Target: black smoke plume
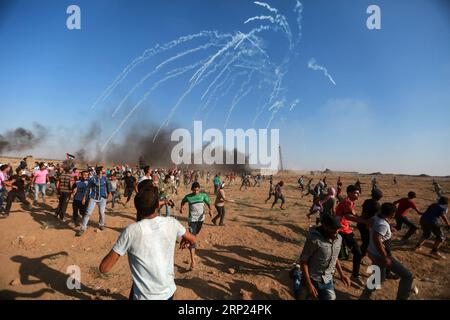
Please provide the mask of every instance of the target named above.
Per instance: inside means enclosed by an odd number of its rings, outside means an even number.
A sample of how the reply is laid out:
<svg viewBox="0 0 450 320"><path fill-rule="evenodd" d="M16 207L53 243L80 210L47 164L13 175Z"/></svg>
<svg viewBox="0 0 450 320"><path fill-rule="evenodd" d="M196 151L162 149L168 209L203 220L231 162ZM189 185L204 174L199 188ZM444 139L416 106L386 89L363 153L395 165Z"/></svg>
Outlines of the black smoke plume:
<svg viewBox="0 0 450 320"><path fill-rule="evenodd" d="M21 127L11 130L7 131L3 134L0 134L0 153L14 151L21 151L34 148L39 144L45 141L48 134L48 130L43 126L34 122L32 131Z"/></svg>

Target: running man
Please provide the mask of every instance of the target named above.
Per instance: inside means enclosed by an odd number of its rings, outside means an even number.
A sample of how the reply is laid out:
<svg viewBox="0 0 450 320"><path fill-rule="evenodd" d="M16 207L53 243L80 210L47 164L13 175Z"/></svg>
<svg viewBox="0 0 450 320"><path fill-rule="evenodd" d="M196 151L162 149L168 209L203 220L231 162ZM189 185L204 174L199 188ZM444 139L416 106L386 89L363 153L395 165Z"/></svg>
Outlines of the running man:
<svg viewBox="0 0 450 320"><path fill-rule="evenodd" d="M437 199L440 199L442 196L443 198L444 192L442 188L437 182L433 181L434 190L437 196Z"/></svg>
<svg viewBox="0 0 450 320"><path fill-rule="evenodd" d="M217 215L212 219L212 222L216 225L217 225L217 221L220 217L219 226L224 226L225 208L225 202L230 200L226 199L225 192L224 188L226 183L222 183L217 194L215 202L215 207L217 211Z"/></svg>
<svg viewBox="0 0 450 320"><path fill-rule="evenodd" d="M327 190L327 196L325 200L321 202L321 204L323 208L323 214L328 214L333 216L336 215L337 200L336 197L336 191L333 187L329 187Z"/></svg>
<svg viewBox="0 0 450 320"><path fill-rule="evenodd" d="M243 186L244 188L245 186L245 190L247 190L247 187L250 186L250 176L246 174L243 177L241 185L239 190L241 191Z"/></svg>
<svg viewBox="0 0 450 320"><path fill-rule="evenodd" d="M116 201L121 197L120 195L121 183L122 182L117 179L116 173L112 173L109 177L109 182L111 186L111 208L114 209Z"/></svg>
<svg viewBox="0 0 450 320"><path fill-rule="evenodd" d="M309 233L301 255L299 259L303 276L302 281L302 285L299 298L303 300L312 298L322 300L336 300L336 295L334 285L334 276L336 268L344 285L349 287L351 283L349 278L343 272L338 258L342 243L342 239L338 232L341 226L337 217L323 214L322 225L311 229Z"/></svg>
<svg viewBox="0 0 450 320"><path fill-rule="evenodd" d="M373 218L380 211L381 207L380 201L383 196L382 190L377 189L373 189L371 193L371 198L364 201L362 208L361 218L367 221ZM362 257L365 257L367 253L367 249L369 245L370 241L370 229L366 223L358 223L357 227L360 232L362 243L360 247Z"/></svg>
<svg viewBox="0 0 450 320"><path fill-rule="evenodd" d="M199 234L205 219L204 208L205 203L209 209L208 213L212 218L212 211L209 197L205 193L200 191L200 184L197 182L193 183L191 189L192 193L185 196L182 200L180 208L180 214L183 215L183 209L185 204L188 203L189 208L188 223L190 232L195 236ZM195 253L196 249L196 243L189 246L190 251L191 263L190 270L195 269L196 259Z"/></svg>
<svg viewBox="0 0 450 320"><path fill-rule="evenodd" d="M407 218L407 214L410 209L414 209L418 215L423 215L418 209L413 199L416 198L416 193L411 190L408 194L407 198L403 198L398 200L394 202L394 205L398 205L395 217L396 223L396 231L400 231L404 223L406 225L410 228L404 236L403 235L402 241L405 242L415 233L418 228L412 221Z"/></svg>
<svg viewBox="0 0 450 320"><path fill-rule="evenodd" d="M438 223L439 217L446 223L446 227L449 228L449 221L446 216L448 212L448 205L449 201L448 197L441 197L438 202L431 205L428 208L422 216L420 222L423 231L423 235L416 246L416 252L420 252L422 246L425 241L429 239L432 233L435 235L436 239L432 249L431 254L435 257L442 259L446 259L446 257L439 253L439 249L442 244L445 240L445 237L442 229Z"/></svg>
<svg viewBox="0 0 450 320"><path fill-rule="evenodd" d="M134 198L139 207L143 208L144 215L142 220L127 226L108 255L103 259L99 267L101 273L108 273L121 257L128 253L128 260L133 282L132 289L130 295L130 300L172 300L177 287L174 281L174 254L176 241L181 238L180 249L186 248L188 244L195 245L196 238L187 231L176 219L169 217L160 217L156 212L159 206L159 198L158 189L150 183L144 183L149 188Z"/></svg>
<svg viewBox="0 0 450 320"><path fill-rule="evenodd" d="M304 191L304 176L303 175L298 179L299 189L300 187L302 194Z"/></svg>
<svg viewBox="0 0 450 320"><path fill-rule="evenodd" d="M127 171L126 174L126 176L121 179L124 181L124 196L126 199L126 203L123 205L126 206L130 200L135 189L136 182L136 178L133 176L132 175L131 171Z"/></svg>
<svg viewBox="0 0 450 320"><path fill-rule="evenodd" d="M42 196L43 202L45 205L47 183L49 180L48 175L49 173L44 163L42 161L39 165L39 170L35 171L32 178L31 184L35 191L35 197L33 203L33 205L37 205L39 196L39 192L42 192Z"/></svg>
<svg viewBox="0 0 450 320"><path fill-rule="evenodd" d="M3 214L5 216L9 216L13 201L17 198L29 209L31 209L31 204L27 200L25 194L26 181L27 177L24 170L16 170L18 171L17 175L11 177L9 181L3 181L4 185L12 188L8 193L5 210Z"/></svg>
<svg viewBox="0 0 450 320"><path fill-rule="evenodd" d="M313 200L313 203L307 215L308 220L310 220L311 216L317 214L316 221L316 226L318 226L321 220L322 215L324 210L321 202L319 197L315 196Z"/></svg>
<svg viewBox="0 0 450 320"><path fill-rule="evenodd" d="M389 222L395 215L396 209L395 205L391 203L383 203L380 212L372 218L372 226L370 230L370 243L368 249L369 256L375 265L379 267L381 271L381 281L384 282L386 278L386 269L390 269L392 273L400 277L400 280L397 293L397 300L406 300L408 299L413 288L413 276L411 272L396 259L392 256L391 252L390 243L392 235ZM369 289L366 285L361 298L365 299L369 299L371 294L376 290L374 289Z"/></svg>
<svg viewBox="0 0 450 320"><path fill-rule="evenodd" d="M284 185L284 183L285 182L281 181L275 186L274 193L275 198L273 203L272 204L271 209L273 209L273 208L278 201L280 198L281 200L280 210L285 210L285 208L283 207L285 203L285 198L283 194L282 189Z"/></svg>
<svg viewBox="0 0 450 320"><path fill-rule="evenodd" d="M354 236L353 230L350 226L350 220L359 223L366 223L366 221L356 216L355 205L355 201L357 201L359 197L359 191L356 186L350 184L347 188L347 198L337 206L336 215L341 218L340 222L343 228L338 231L343 240L344 245L351 249L353 254L353 266L351 280L361 287L365 285L360 276L360 267L362 256L360 248Z"/></svg>
<svg viewBox="0 0 450 320"><path fill-rule="evenodd" d="M396 188L397 194L398 197L399 193L399 186L398 181L396 176L394 176L393 179L393 186L397 187Z"/></svg>
<svg viewBox="0 0 450 320"><path fill-rule="evenodd" d="M274 190L273 181L271 180L269 180L269 195L267 199L265 201L266 205L267 203L271 198L273 195L274 197Z"/></svg>

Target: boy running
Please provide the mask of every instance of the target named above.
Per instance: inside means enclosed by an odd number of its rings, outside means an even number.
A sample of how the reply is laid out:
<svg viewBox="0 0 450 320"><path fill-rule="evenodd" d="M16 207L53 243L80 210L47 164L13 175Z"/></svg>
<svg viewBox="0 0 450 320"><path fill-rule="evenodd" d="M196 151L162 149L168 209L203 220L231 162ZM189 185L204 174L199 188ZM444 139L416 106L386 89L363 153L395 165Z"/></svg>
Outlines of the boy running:
<svg viewBox="0 0 450 320"><path fill-rule="evenodd" d="M390 227L389 220L392 219L396 211L395 205L391 203L384 203L381 208L380 212L372 218L372 225L370 231L370 243L368 249L369 256L375 265L379 266L381 270L381 281L384 282L386 278L386 270L387 268L400 277L399 287L397 293L397 300L407 300L412 290L413 282L413 276L411 272L396 259L391 255L391 245L390 243L392 235ZM366 285L361 298L369 299L371 294L376 289L369 289Z"/></svg>
<svg viewBox="0 0 450 320"><path fill-rule="evenodd" d="M448 212L448 205L449 201L448 197L441 197L438 202L438 203L431 204L422 216L420 220L421 227L422 225L423 234L417 245L415 250L418 252L421 250L421 247L426 240L430 238L432 232L436 237L436 239L432 249L431 254L436 257L442 259L446 259L446 257L442 255L438 251L445 239L444 233L438 223L440 217L446 224L447 228L449 228L449 222L446 216Z"/></svg>
<svg viewBox="0 0 450 320"><path fill-rule="evenodd" d="M282 191L282 187L284 186L284 182L282 181L281 181L275 186L274 193L275 198L273 203L272 204L271 209L273 209L273 208L278 201L280 198L281 200L280 210L285 210L285 208L283 207L285 203L285 198Z"/></svg>
<svg viewBox="0 0 450 320"><path fill-rule="evenodd" d="M196 236L199 234L205 219L204 208L204 204L208 205L209 213L210 217L212 217L211 211L212 211L209 198L204 192L200 192L200 184L197 182L193 182L191 190L193 192L185 196L182 200L180 210L180 214L183 214L183 209L185 204L188 203L189 209L189 214L188 219L189 229L192 234ZM189 248L190 250L191 263L190 270L194 270L196 260L195 256L196 244L191 244Z"/></svg>
<svg viewBox="0 0 450 320"><path fill-rule="evenodd" d="M360 267L362 256L360 248L354 236L353 230L350 226L350 220L359 223L366 223L366 221L356 216L355 206L355 202L359 197L359 191L356 186L352 185L347 187L347 198L337 206L336 215L341 218L340 222L343 228L339 230L339 233L342 237L344 245L351 249L353 254L353 267L351 279L359 286L364 286L364 282L362 280L360 276Z"/></svg>
<svg viewBox="0 0 450 320"><path fill-rule="evenodd" d="M415 224L408 219L406 215L410 209L414 209L419 215L423 215L418 209L413 199L416 198L416 192L410 191L407 198L403 198L398 200L394 202L394 205L398 205L397 210L395 217L396 223L396 230L399 231L401 230L403 224L407 225L409 228L408 232L403 236L402 241L405 242L415 233L418 228Z"/></svg>

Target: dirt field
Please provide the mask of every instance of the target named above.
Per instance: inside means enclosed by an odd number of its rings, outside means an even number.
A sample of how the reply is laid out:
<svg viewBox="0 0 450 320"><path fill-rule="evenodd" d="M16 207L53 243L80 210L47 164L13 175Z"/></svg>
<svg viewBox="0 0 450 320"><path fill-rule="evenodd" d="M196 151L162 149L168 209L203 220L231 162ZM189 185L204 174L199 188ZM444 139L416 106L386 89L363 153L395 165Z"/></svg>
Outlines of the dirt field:
<svg viewBox="0 0 450 320"><path fill-rule="evenodd" d="M291 173L275 177L276 182L282 178L285 182L286 210L271 209L264 202L268 192L268 183L240 192L238 184L226 188L227 196L240 202L227 204L225 227L214 226L208 215L199 238L198 265L194 271L188 272L189 251L176 250L175 263L177 291L174 299L292 299L288 270L301 251L310 223L306 217L311 203L311 197L301 199L297 183L298 176ZM22 209L19 203L14 203L10 217L0 220L0 263L2 270L0 277L0 299L127 299L131 285L131 277L126 257L122 258L109 275L103 275L98 272L99 262L109 251L123 228L135 220L134 207L124 208L120 203L113 212L108 204L106 221L107 227L103 232L97 229L98 213L94 212L89 228L83 237L77 239L71 219L71 204L65 222L60 222L53 213L57 205L56 197L50 197L46 205L40 204L30 212ZM450 299L449 260L437 260L428 256L429 248L421 254L410 251L421 233L417 232L408 245L401 247L394 240L394 255L413 272L416 284L420 291L418 295L412 295L411 299ZM436 198L431 186L432 178L399 176L400 193L392 187L392 176L384 175L377 178L380 186L385 195L383 201L392 201L412 190L416 191L418 208L424 210ZM68 290L66 283L68 276L66 272L69 265L78 265L81 269L82 290ZM374 294L373 299L395 299L398 281L389 280ZM336 286L338 299L358 299L362 290L355 287L345 288L336 275ZM371 176L361 175L363 194L357 204L358 213L369 192ZM443 190L450 190L450 178L438 178ZM356 175L344 175L343 180L345 186L356 181ZM336 185L337 175L327 173L328 185ZM182 187L179 196L175 197L178 212L181 197L188 191ZM351 261L343 261L344 269L350 275ZM443 253L449 255L449 244L448 239L442 249ZM413 221L418 222L418 214L409 213ZM187 224L186 216L177 217L183 224ZM211 194L213 186L207 186L206 190ZM405 228L396 235L406 233ZM430 248L432 242L428 242L425 247ZM320 178L316 175L314 181Z"/></svg>

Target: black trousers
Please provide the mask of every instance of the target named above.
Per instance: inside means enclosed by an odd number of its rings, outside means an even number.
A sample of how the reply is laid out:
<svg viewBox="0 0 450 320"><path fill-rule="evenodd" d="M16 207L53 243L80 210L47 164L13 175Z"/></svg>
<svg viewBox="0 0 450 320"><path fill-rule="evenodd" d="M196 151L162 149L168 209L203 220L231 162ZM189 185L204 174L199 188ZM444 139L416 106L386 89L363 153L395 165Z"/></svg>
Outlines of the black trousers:
<svg viewBox="0 0 450 320"><path fill-rule="evenodd" d="M125 187L124 193L124 197L127 198L126 202L129 202L132 196L134 189L129 187Z"/></svg>
<svg viewBox="0 0 450 320"><path fill-rule="evenodd" d="M30 202L26 200L25 192L23 191L12 190L8 192L8 194L6 202L5 213L7 215L9 215L14 199L18 199L24 204L28 206L30 205Z"/></svg>
<svg viewBox="0 0 450 320"><path fill-rule="evenodd" d="M225 214L225 207L223 206L219 206L215 205L215 207L218 213L217 214L212 220L214 221L212 222L218 221L216 220L220 218L220 220L219 224L222 225L223 225Z"/></svg>
<svg viewBox="0 0 450 320"><path fill-rule="evenodd" d="M364 257L366 256L370 240L370 231L365 224L357 224L357 227L360 233L362 242L361 247L360 245L361 256Z"/></svg>
<svg viewBox="0 0 450 320"><path fill-rule="evenodd" d="M354 237L354 234L352 233L349 234L339 233L341 235L343 242L347 247L351 249L353 256L353 266L352 275L355 276L359 276L360 270L360 266L362 258L362 254L360 248L357 243L357 242Z"/></svg>
<svg viewBox="0 0 450 320"><path fill-rule="evenodd" d="M72 193L68 192L61 192L59 198L59 202L57 211L57 215L62 219L64 218L66 213L69 201Z"/></svg>
<svg viewBox="0 0 450 320"><path fill-rule="evenodd" d="M76 221L80 216L81 218L85 215L87 207L88 202L86 201L84 205L83 205L81 200L73 200L72 206L73 212L73 220Z"/></svg>
<svg viewBox="0 0 450 320"><path fill-rule="evenodd" d="M418 228L416 225L405 216L395 216L396 224L396 230L400 231L403 225L404 224L408 226L409 228L407 232L404 236L403 238L404 240L408 240L416 231Z"/></svg>

